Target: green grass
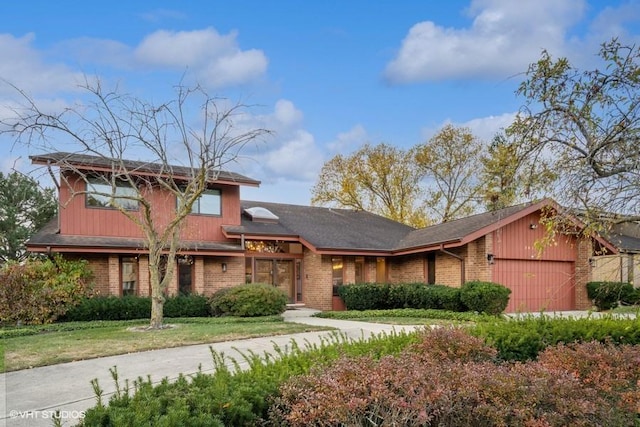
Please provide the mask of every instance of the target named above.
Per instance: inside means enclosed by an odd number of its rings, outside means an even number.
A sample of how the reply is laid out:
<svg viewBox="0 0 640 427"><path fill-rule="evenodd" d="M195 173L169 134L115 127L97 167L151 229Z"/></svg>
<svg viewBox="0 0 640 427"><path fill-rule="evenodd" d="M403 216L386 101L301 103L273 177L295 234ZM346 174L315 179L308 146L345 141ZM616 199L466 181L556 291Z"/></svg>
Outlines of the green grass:
<svg viewBox="0 0 640 427"><path fill-rule="evenodd" d="M503 318L494 316L478 314L469 312L455 312L443 310L423 309L394 309L392 310L365 310L361 311L357 310L321 312L315 315L317 317L378 323L410 325L456 324L470 323L501 320Z"/></svg>
<svg viewBox="0 0 640 427"><path fill-rule="evenodd" d="M38 326L0 329L0 354L4 354L0 361L0 372L4 372L72 361L155 349L242 339L329 329L283 321L280 316L255 318L189 318L165 319L165 323L173 327L155 331L141 331L149 320L123 321L74 322Z"/></svg>
<svg viewBox="0 0 640 427"><path fill-rule="evenodd" d="M609 311L610 313L619 314L636 314L639 318L640 316L640 306L636 305L632 305L634 306L619 306L614 309Z"/></svg>

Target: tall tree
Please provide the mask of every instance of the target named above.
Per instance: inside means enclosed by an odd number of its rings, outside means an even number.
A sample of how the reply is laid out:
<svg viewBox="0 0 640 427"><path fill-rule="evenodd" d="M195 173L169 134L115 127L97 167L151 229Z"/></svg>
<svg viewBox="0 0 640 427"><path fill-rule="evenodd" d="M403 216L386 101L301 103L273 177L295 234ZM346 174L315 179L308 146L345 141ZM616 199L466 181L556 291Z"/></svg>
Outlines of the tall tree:
<svg viewBox="0 0 640 427"><path fill-rule="evenodd" d="M49 113L40 108L25 92L16 89L22 96L24 105L14 110L15 118L3 120L4 131L13 135L18 143L32 144L47 149L50 141L64 141L80 148L76 154L88 154L100 157L112 166L110 172L97 177L62 159L56 165L85 180L87 192L103 199L136 224L142 232L148 249L152 306L150 327L156 329L163 326L164 292L172 279L177 254L181 245L181 230L194 205L204 193L209 183L215 181L223 166L235 161L245 146L270 132L261 128L249 129L235 125L236 119L241 119L247 107L241 103L225 107L225 100L212 97L200 88L177 87L175 98L165 103L153 104L130 95L103 89L99 82L83 86L90 102L68 108L59 113ZM177 201L174 214L169 218L161 218L150 202L149 194L158 190L172 194ZM160 166L160 172L141 174L125 160L139 157ZM172 173L172 166L176 162L190 170L188 181ZM190 115L191 108L195 109L195 115Z"/></svg>
<svg viewBox="0 0 640 427"><path fill-rule="evenodd" d="M468 215L474 212L478 206L477 195L479 188L478 166L482 147L480 140L473 135L469 128L447 125L425 143L415 147L415 154L418 167L422 170L427 181L427 198L424 204L430 213L430 217L439 222L445 222Z"/></svg>
<svg viewBox="0 0 640 427"><path fill-rule="evenodd" d="M616 38L602 45L598 55L602 63L594 70L581 70L571 65L566 58L553 59L547 51L543 51L540 59L529 66L525 79L519 87L518 94L524 97L526 102L509 131L520 140L527 156L532 160L545 159L552 161L561 178L556 197L562 204L583 210L587 222L594 223L606 213L622 214L617 220L640 220L640 47L633 45L623 45Z"/></svg>
<svg viewBox="0 0 640 427"><path fill-rule="evenodd" d="M501 130L493 139L480 158L481 164L481 182L480 195L485 206L490 211L503 208L534 199L544 197L550 190L557 177L557 173L550 168L547 161L540 159L533 161L528 157L523 155L522 146L508 136L505 132Z"/></svg>
<svg viewBox="0 0 640 427"><path fill-rule="evenodd" d="M27 255L25 243L32 235L54 217L57 210L57 202L53 189L41 189L34 179L17 172L12 172L6 175L0 172L0 264L11 260L16 261L23 261Z"/></svg>
<svg viewBox="0 0 640 427"><path fill-rule="evenodd" d="M372 145L368 144L349 156L337 155L325 164L312 191L312 205L332 205L369 211L412 226L421 227L427 225L427 219L419 205L422 194L420 183L422 175L416 166L413 153L385 144Z"/></svg>

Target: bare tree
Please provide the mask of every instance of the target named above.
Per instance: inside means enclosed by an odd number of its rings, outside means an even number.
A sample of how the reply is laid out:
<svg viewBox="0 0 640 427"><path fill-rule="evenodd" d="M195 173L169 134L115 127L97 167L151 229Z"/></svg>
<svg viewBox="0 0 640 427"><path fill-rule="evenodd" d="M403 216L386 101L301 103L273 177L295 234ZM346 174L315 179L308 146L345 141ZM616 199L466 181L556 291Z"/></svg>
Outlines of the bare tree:
<svg viewBox="0 0 640 427"><path fill-rule="evenodd" d="M566 58L552 59L548 52L544 51L540 60L530 65L525 80L520 86L518 93L526 98L526 102L508 132L519 139L529 161L550 160L554 169L560 176L556 197L558 201L574 209L579 209L587 223L599 227L603 218L615 222L640 220L640 47L634 45L626 46L615 40L602 44L599 54L603 66L590 70L580 70L571 65Z"/></svg>
<svg viewBox="0 0 640 427"><path fill-rule="evenodd" d="M46 113L32 98L18 88L23 104L14 110L14 119L4 119L2 133L13 135L17 144L30 144L42 149L68 144L79 148L69 157L60 156L55 165L84 181L84 191L76 191L73 195L89 193L95 198L106 202L136 224L142 232L148 250L152 304L150 328L157 329L163 327L163 314L164 294L173 276L175 261L181 246L181 230L193 206L205 192L209 183L217 179L224 166L237 160L244 147L271 132L263 128L247 129L240 124L248 106L240 102L224 108L226 100L213 97L201 88L177 86L175 98L169 102L156 105L127 94L106 90L99 83L84 83L82 89L88 94L89 102L68 108L58 113ZM155 191L162 191L173 195L177 201L174 214L169 218L161 217L148 197ZM85 166L78 166L77 156L83 154L97 157L102 169L108 164L108 169L99 174L91 173ZM199 117L188 114L195 102ZM178 158L181 162L179 169L172 166ZM129 161L128 158L144 159L149 161ZM57 183L75 188L68 182ZM69 175L60 173L63 180Z"/></svg>

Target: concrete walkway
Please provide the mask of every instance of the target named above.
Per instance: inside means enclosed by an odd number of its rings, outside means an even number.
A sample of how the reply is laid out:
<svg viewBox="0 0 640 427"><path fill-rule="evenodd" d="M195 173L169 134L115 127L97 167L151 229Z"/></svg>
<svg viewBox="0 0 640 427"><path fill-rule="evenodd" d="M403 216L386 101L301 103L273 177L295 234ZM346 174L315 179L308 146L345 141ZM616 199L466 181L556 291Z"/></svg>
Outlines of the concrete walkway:
<svg viewBox="0 0 640 427"><path fill-rule="evenodd" d="M274 345L284 348L294 340L302 347L307 342L316 345L336 332L324 331L258 338L149 351L73 362L0 374L0 390L5 391L6 399L0 399L0 426L51 426L53 413L60 410L66 425L75 425L85 410L96 405L95 397L90 381L97 378L104 393L103 401L108 402L109 397L116 389L109 370L116 365L121 386L127 378L131 383L139 377L150 377L153 382L158 382L164 378L175 379L180 373L187 375L197 372L200 366L203 372L213 372L213 365L210 348L241 361L238 352L252 351L256 353L273 352ZM413 330L415 326L397 326L310 317L316 311L308 309L298 309L285 311L284 320L311 325L333 327L349 338L357 339L395 330Z"/></svg>

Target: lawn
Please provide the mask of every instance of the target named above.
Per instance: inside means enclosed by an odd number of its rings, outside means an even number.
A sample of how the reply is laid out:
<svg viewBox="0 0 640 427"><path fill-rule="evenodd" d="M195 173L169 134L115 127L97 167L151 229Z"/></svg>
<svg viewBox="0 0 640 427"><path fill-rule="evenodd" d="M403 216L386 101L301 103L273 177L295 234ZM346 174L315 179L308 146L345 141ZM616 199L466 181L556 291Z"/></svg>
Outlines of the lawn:
<svg viewBox="0 0 640 427"><path fill-rule="evenodd" d="M329 329L287 322L279 316L256 318L192 318L164 319L172 328L155 331L140 331L141 327L148 324L148 320L128 321L73 322L39 326L0 329L0 372L4 372L85 359L156 349L243 339L254 337L278 335Z"/></svg>
<svg viewBox="0 0 640 427"><path fill-rule="evenodd" d="M490 321L503 320L499 317L469 312L456 312L443 310L423 309L392 309L390 310L356 310L323 312L316 314L317 317L368 322L375 323L381 323L399 325L433 325L470 324L485 321Z"/></svg>

